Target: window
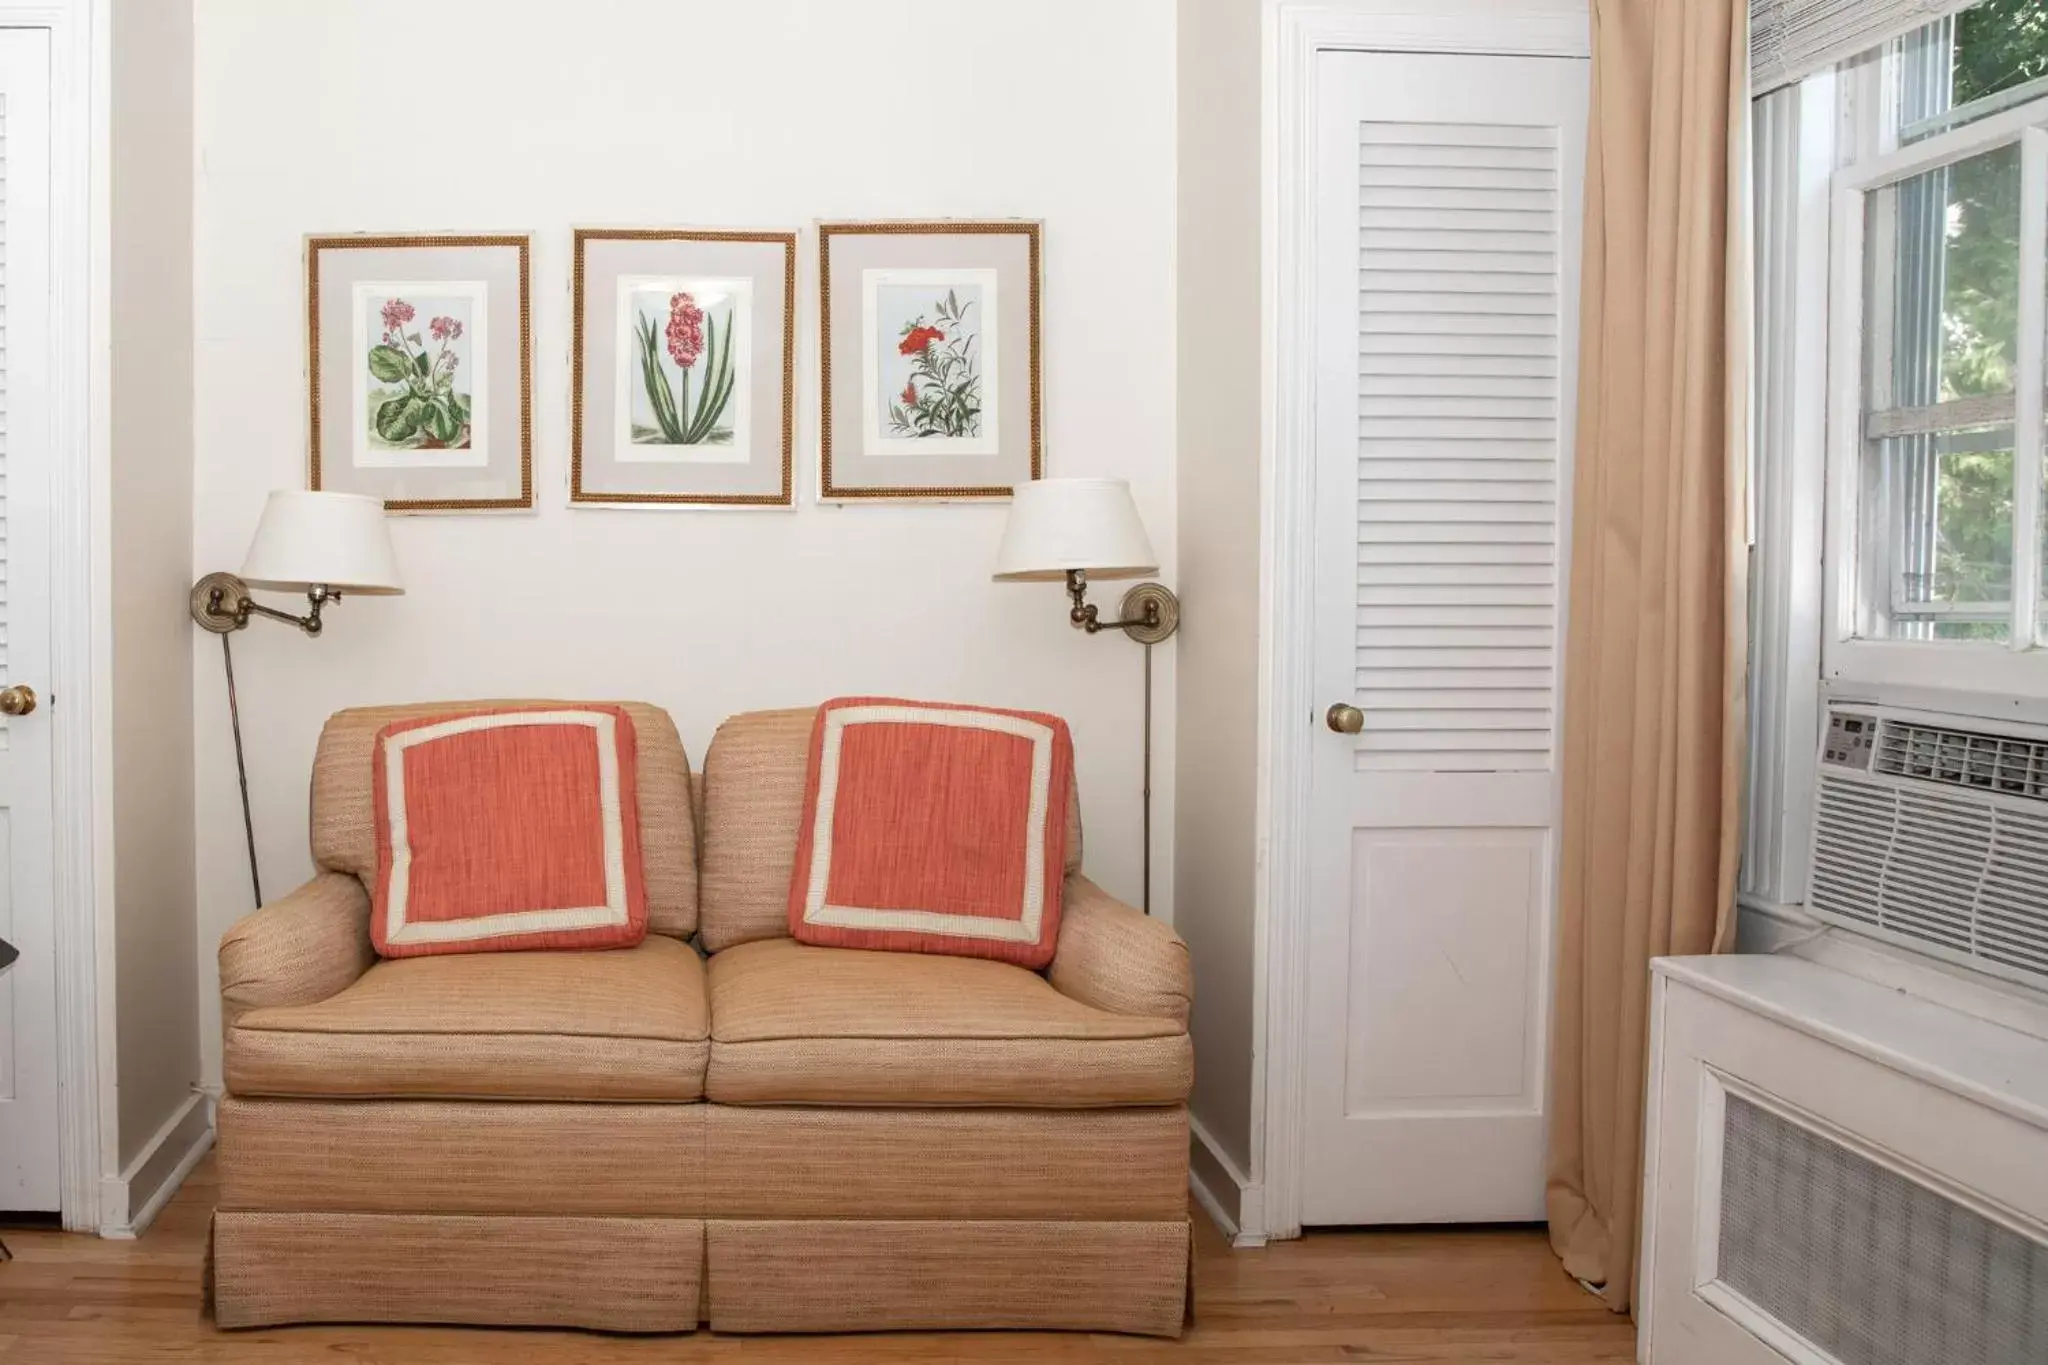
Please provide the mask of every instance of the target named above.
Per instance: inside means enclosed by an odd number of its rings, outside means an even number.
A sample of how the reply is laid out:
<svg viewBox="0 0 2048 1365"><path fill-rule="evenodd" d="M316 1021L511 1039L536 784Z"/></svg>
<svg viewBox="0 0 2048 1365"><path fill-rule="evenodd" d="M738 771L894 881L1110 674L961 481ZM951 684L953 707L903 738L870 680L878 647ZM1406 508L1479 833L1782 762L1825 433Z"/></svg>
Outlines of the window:
<svg viewBox="0 0 2048 1365"><path fill-rule="evenodd" d="M1856 63L1845 81L1856 153L1836 178L1830 529L1836 628L1826 664L1836 678L2012 691L2023 668L2033 691L2048 689L2048 573L2044 539L2044 344L2048 344L2048 1L1992 0L1917 31Z"/></svg>

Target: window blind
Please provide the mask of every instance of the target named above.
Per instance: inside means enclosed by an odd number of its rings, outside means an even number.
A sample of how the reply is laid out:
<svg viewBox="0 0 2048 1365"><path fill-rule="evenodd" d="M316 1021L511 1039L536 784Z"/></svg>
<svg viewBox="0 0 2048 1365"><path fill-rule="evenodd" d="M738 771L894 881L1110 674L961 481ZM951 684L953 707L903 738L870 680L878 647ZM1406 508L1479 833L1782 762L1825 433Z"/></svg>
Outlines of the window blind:
<svg viewBox="0 0 2048 1365"><path fill-rule="evenodd" d="M1750 0L1750 55L1752 98L1760 96L1855 55L1914 28L1972 6L1978 0Z"/></svg>

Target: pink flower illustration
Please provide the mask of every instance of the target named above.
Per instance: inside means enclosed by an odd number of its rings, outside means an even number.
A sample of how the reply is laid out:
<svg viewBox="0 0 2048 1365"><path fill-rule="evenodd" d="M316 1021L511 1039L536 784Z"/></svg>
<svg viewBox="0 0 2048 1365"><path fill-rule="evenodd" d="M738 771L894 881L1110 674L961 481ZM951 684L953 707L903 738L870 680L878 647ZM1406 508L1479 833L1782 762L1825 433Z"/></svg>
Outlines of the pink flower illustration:
<svg viewBox="0 0 2048 1365"><path fill-rule="evenodd" d="M416 311L412 305L401 299L388 299L382 309L382 320L387 331L397 331L414 318Z"/></svg>
<svg viewBox="0 0 2048 1365"><path fill-rule="evenodd" d="M431 320L429 328L431 334L436 341L444 343L460 338L463 333L463 324L458 320L445 316L437 316Z"/></svg>
<svg viewBox="0 0 2048 1365"><path fill-rule="evenodd" d="M666 330L667 350L678 366L687 369L693 366L704 348L704 312L686 291L672 295L670 302L670 315Z"/></svg>
<svg viewBox="0 0 2048 1365"><path fill-rule="evenodd" d="M915 385L913 381L907 384L899 400L906 406L916 406L916 400Z"/></svg>

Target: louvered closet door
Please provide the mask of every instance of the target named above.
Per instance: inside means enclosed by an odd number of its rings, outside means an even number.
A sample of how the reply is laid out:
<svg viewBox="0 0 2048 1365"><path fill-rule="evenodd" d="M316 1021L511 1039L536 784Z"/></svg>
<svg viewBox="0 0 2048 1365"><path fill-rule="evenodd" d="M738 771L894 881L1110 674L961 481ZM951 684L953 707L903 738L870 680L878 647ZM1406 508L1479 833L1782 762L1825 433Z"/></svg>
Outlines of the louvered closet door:
<svg viewBox="0 0 2048 1365"><path fill-rule="evenodd" d="M1557 742L1578 245L1587 70L1579 59L1356 54L1322 56L1316 185L1317 419L1316 725L1304 1220L1311 1225L1541 1218Z"/></svg>
<svg viewBox="0 0 2048 1365"><path fill-rule="evenodd" d="M57 1212L60 1200L51 812L49 560L50 423L50 70L48 30L0 28L0 686L25 683L42 696L33 714L0 717L0 935L21 953L14 966L0 973L0 1211Z"/></svg>

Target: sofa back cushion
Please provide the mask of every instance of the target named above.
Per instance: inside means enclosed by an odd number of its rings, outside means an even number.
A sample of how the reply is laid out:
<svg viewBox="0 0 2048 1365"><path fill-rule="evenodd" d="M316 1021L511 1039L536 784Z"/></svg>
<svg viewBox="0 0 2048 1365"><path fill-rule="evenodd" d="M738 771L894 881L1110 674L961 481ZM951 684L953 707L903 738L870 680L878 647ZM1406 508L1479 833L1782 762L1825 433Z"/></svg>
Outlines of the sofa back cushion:
<svg viewBox="0 0 2048 1365"><path fill-rule="evenodd" d="M705 756L701 902L702 945L709 953L754 940L789 936L790 891L804 809L810 747L817 707L737 714L719 727ZM1077 785L1070 785L1066 816L1066 872L1079 871L1082 857L1082 834Z"/></svg>
<svg viewBox="0 0 2048 1365"><path fill-rule="evenodd" d="M639 832L635 730L630 717L616 706L586 704L486 709L393 722L379 729L373 751L373 805L379 862L372 892L371 938L385 957L502 951L621 948L636 945L645 937L647 913Z"/></svg>
<svg viewBox="0 0 2048 1365"><path fill-rule="evenodd" d="M690 765L672 719L663 709L643 703L615 703L632 720L636 741L637 778L635 783L649 932L688 939L698 924L697 844L693 813ZM311 798L311 835L314 860L323 868L351 873L373 887L378 868L372 757L378 731L395 722L483 710L550 705L543 701L432 702L357 708L336 713L323 729L314 763Z"/></svg>

